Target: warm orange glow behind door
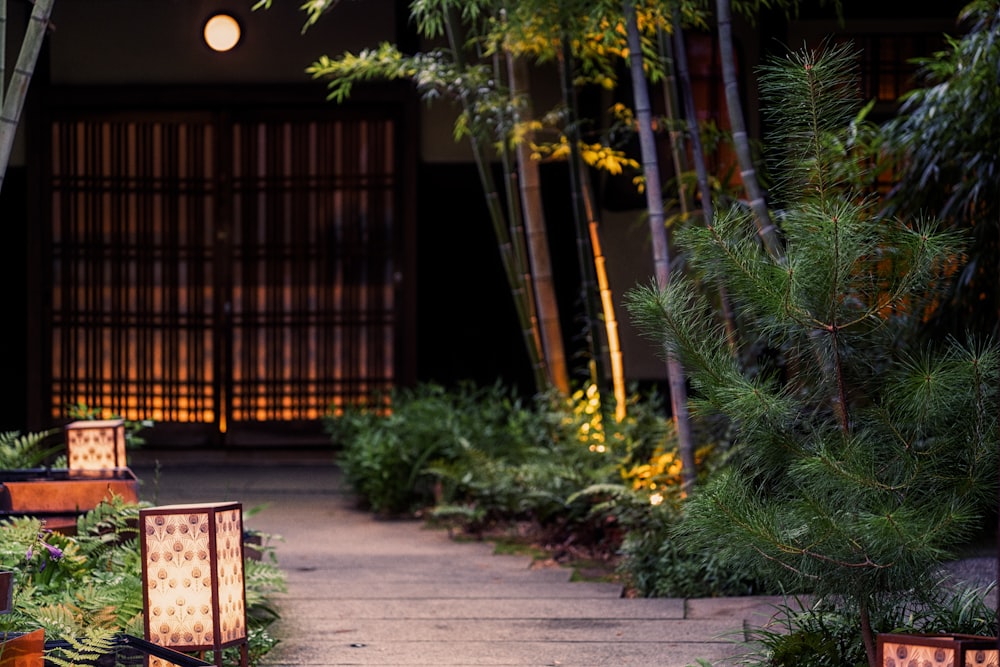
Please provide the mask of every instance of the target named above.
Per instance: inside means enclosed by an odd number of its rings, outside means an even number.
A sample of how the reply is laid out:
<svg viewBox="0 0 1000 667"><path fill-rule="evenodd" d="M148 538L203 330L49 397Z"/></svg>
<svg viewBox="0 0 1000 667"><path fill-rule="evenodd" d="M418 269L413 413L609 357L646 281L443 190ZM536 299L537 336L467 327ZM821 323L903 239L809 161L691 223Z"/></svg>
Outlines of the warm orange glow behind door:
<svg viewBox="0 0 1000 667"><path fill-rule="evenodd" d="M221 433L240 422L318 420L334 405L358 400L393 385L397 331L395 131L389 119L319 120L232 119L200 114L168 119L139 115L133 120L74 120L52 124L51 327L47 333L51 358L51 417L63 418L70 403L103 408L128 419L210 424Z"/></svg>

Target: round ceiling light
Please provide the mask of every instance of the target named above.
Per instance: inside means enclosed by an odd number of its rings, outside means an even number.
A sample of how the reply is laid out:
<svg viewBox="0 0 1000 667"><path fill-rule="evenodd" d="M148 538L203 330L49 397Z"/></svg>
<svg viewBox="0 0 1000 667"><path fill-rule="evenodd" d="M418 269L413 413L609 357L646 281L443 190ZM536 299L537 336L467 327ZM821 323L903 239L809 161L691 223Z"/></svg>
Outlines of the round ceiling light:
<svg viewBox="0 0 1000 667"><path fill-rule="evenodd" d="M212 49L219 52L224 52L233 49L239 41L241 36L241 28L239 23L233 16L226 14L216 14L209 18L204 26L203 34L206 44Z"/></svg>

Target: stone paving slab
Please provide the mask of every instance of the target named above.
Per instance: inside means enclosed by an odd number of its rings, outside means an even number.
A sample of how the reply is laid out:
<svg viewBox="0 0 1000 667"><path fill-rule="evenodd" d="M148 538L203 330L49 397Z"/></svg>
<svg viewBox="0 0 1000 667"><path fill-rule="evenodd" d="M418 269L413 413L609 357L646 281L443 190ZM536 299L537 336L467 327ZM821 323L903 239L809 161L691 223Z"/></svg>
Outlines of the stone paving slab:
<svg viewBox="0 0 1000 667"><path fill-rule="evenodd" d="M316 606L283 605L284 615L292 623L297 623L303 612L314 614L308 622L314 627L322 627L325 634L355 636L366 642L447 642L456 640L485 642L554 641L565 643L585 642L608 643L646 643L667 640L686 643L724 639L742 631L739 621L714 620L710 621L619 618L534 618L494 618L489 612L488 605L468 606L458 614L479 612L477 618L456 617L428 619L414 618L374 618L369 613L367 618L341 618L336 611L336 604L333 600L327 613L318 613Z"/></svg>
<svg viewBox="0 0 1000 667"><path fill-rule="evenodd" d="M327 637L303 641L297 645L281 645L269 654L269 667L367 665L423 667L472 666L485 665L507 667L517 666L602 667L687 667L699 665L698 660L706 660L713 664L722 664L743 653L744 649L727 642L708 642L686 643L664 638L655 642L608 643L602 642L563 642L556 640L541 642L479 642L456 639L446 642L362 642L351 636Z"/></svg>
<svg viewBox="0 0 1000 667"><path fill-rule="evenodd" d="M516 557L481 555L459 547L439 553L425 555L403 554L370 554L362 560L355 554L331 553L315 554L322 557L316 560L319 569L334 571L350 571L354 576L392 577L400 581L415 577L438 574L445 572L457 579L468 577L479 579L486 577L551 581L568 580L572 574L570 569L561 567L532 568L530 559ZM460 561L452 564L447 561L459 555ZM300 568L306 562L304 558L295 565ZM400 568L400 560L405 560L407 568ZM277 544L279 561L283 550Z"/></svg>
<svg viewBox="0 0 1000 667"><path fill-rule="evenodd" d="M288 579L289 590L294 588L295 596L307 599L334 599L338 598L379 600L395 598L402 599L424 598L457 599L512 599L519 600L531 597L544 597L554 599L592 599L596 597L608 599L620 599L619 588L610 589L605 585L596 585L579 582L548 583L534 584L528 583L519 585L484 583L473 585L458 586L430 581L426 583L381 584L377 585L355 582L346 582L318 585L314 580Z"/></svg>
<svg viewBox="0 0 1000 667"><path fill-rule="evenodd" d="M364 584L378 587L399 584L440 583L443 577L447 577L447 582L451 587L474 586L487 584L494 588L501 584L508 584L522 588L540 585L554 585L570 583L571 573L565 569L531 571L529 570L510 572L457 570L450 573L437 568L427 571L418 570L387 572L383 570L367 571L354 567L345 567L339 573L339 579L345 583L358 585ZM623 589L619 584L592 584L588 586L604 595L620 597ZM310 573L316 573L318 569L289 571L289 580L306 578Z"/></svg>
<svg viewBox="0 0 1000 667"><path fill-rule="evenodd" d="M772 626L776 621L784 617L780 607L785 602L781 596L748 596L743 597L691 599L685 601L685 617L694 620L726 619L739 618L749 625L756 627Z"/></svg>
<svg viewBox="0 0 1000 667"><path fill-rule="evenodd" d="M313 572L324 572L341 579L408 582L425 580L429 577L440 577L447 566L441 559L408 558L409 564L407 568L400 569L398 561L389 556L384 557L374 556L370 567L358 562L357 557L349 558L331 556L299 557L293 561L289 558L281 558L279 545L278 563L285 563L290 577L310 576ZM526 566L508 567L500 565L489 567L463 563L462 567L455 567L447 570L453 581L469 580L518 583L527 581L553 583L569 581L573 573L569 568L559 567L532 569ZM452 555L453 558L462 558L461 552Z"/></svg>
<svg viewBox="0 0 1000 667"><path fill-rule="evenodd" d="M671 598L649 599L557 598L539 596L535 598L474 598L462 597L420 598L416 599L395 597L379 598L379 603L374 605L371 598L279 598L282 608L299 614L331 619L377 619L394 620L409 619L421 621L462 618L535 620L542 619L597 619L680 620L685 618L684 600Z"/></svg>

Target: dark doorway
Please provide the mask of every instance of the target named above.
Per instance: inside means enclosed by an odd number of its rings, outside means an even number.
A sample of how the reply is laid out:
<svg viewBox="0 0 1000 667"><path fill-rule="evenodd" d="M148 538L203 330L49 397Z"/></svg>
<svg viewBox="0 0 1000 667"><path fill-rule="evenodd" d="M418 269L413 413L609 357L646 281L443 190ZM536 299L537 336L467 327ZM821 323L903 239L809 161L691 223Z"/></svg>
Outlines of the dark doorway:
<svg viewBox="0 0 1000 667"><path fill-rule="evenodd" d="M132 419L153 419L157 433L207 442L237 442L272 428L320 432L320 417L339 406L364 401L406 379L406 279L413 259L406 256L405 154L398 106L382 105L353 110L324 104L312 109L236 104L174 110L62 108L48 122L50 163L42 180L45 211L39 242L43 266L40 357L42 422L59 422L69 405L82 404Z"/></svg>

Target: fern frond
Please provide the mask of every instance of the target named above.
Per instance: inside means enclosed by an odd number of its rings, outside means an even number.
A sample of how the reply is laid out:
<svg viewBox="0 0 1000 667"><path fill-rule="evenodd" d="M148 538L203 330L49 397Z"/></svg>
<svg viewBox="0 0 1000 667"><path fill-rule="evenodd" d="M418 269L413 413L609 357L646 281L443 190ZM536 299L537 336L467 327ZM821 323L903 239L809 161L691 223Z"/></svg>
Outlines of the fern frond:
<svg viewBox="0 0 1000 667"><path fill-rule="evenodd" d="M244 574L246 585L246 602L248 625L255 627L262 627L268 625L281 617L279 608L273 601L274 594L287 591L285 574L272 563L247 559L244 563Z"/></svg>
<svg viewBox="0 0 1000 667"><path fill-rule="evenodd" d="M71 604L59 603L41 605L32 610L32 615L37 623L44 628L47 637L62 638L74 636L82 631L80 620L80 610Z"/></svg>
<svg viewBox="0 0 1000 667"><path fill-rule="evenodd" d="M137 570L133 572L117 572L97 573L87 585L73 592L73 604L79 610L87 625L96 625L120 627L129 619L137 614L141 614L143 609L142 588L141 580Z"/></svg>
<svg viewBox="0 0 1000 667"><path fill-rule="evenodd" d="M50 437L57 433L59 429L50 429L43 431L23 434L17 431L6 432L0 433L0 470L10 470L32 468L46 463L50 457L61 449L61 444L51 445L46 442Z"/></svg>
<svg viewBox="0 0 1000 667"><path fill-rule="evenodd" d="M60 641L46 653L46 664L51 664L60 667L77 667L84 664L98 664L98 660L115 652L116 638L117 633L115 629L103 626L86 626L78 636L67 636Z"/></svg>
<svg viewBox="0 0 1000 667"><path fill-rule="evenodd" d="M114 493L77 519L77 535L80 539L82 552L89 554L105 549L121 542L137 538L138 517L140 509L149 503L133 503Z"/></svg>

